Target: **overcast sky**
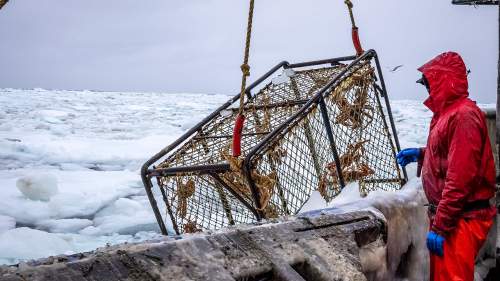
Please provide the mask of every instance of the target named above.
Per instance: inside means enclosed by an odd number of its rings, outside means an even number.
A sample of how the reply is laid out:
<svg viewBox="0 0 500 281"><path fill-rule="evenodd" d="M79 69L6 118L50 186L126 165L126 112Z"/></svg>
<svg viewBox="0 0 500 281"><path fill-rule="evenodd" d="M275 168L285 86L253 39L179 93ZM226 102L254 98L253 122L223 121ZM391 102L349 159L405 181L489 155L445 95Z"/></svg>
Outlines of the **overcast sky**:
<svg viewBox="0 0 500 281"><path fill-rule="evenodd" d="M230 94L238 91L248 4L247 0L12 0L0 12L0 87L19 88L82 89L114 91L155 91L175 93L189 92ZM470 76L471 97L481 102L495 102L498 52L498 7L486 7L452 6L450 0L354 0L356 17L364 47L376 49L380 55L391 98L424 99L426 94L415 82L419 75L416 68L439 53L448 50L460 52L472 72ZM251 53L252 79L256 78L282 59L295 62L354 54L350 36L350 23L343 0L256 0L254 39ZM392 74L388 69L400 64L405 66Z"/></svg>

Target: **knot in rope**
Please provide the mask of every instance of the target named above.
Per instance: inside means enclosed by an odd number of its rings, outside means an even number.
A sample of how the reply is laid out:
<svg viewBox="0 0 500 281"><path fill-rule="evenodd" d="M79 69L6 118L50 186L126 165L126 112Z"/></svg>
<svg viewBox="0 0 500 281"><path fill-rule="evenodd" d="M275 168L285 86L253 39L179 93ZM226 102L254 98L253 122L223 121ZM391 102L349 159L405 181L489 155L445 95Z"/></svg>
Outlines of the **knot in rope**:
<svg viewBox="0 0 500 281"><path fill-rule="evenodd" d="M244 63L245 64L242 64L240 68L241 68L243 75L246 77L250 76L250 66L248 64Z"/></svg>
<svg viewBox="0 0 500 281"><path fill-rule="evenodd" d="M234 129L233 134L233 148L232 146L233 153L233 157L239 157L241 154L241 137L245 119L244 111L244 107L246 90L247 79L250 75L250 69L249 62L253 22L254 8L255 0L250 0L249 12L248 17L246 36L245 44L244 57L243 63L240 68L241 68L242 74L240 94L238 115L236 120Z"/></svg>

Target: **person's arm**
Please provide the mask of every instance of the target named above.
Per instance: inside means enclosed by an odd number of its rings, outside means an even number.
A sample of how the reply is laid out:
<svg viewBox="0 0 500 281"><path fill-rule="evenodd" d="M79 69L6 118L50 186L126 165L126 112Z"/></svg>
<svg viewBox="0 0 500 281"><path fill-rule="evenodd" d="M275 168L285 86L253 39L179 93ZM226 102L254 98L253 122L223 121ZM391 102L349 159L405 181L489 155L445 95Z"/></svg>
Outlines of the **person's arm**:
<svg viewBox="0 0 500 281"><path fill-rule="evenodd" d="M447 139L449 146L447 161L448 165L442 197L437 208L436 215L431 230L441 235L445 236L453 230L463 210L464 205L470 192L471 184L477 177L481 159L481 151L484 136L481 131L481 120L475 112L469 111L465 112L458 112L450 122L448 130Z"/></svg>

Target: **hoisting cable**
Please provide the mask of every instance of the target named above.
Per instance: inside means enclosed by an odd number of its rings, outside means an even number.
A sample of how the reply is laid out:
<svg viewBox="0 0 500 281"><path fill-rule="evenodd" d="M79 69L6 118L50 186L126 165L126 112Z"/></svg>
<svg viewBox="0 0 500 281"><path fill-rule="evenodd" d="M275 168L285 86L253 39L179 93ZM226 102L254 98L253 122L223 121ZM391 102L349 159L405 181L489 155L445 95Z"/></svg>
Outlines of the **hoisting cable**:
<svg viewBox="0 0 500 281"><path fill-rule="evenodd" d="M10 0L0 0L0 9L2 9L5 4L8 4L6 3Z"/></svg>
<svg viewBox="0 0 500 281"><path fill-rule="evenodd" d="M356 25L353 12L353 3L349 0L345 0L345 4L347 5L352 25L352 38L353 44L355 48L357 56L361 56L364 52L363 48L362 48L359 36L359 31L357 26Z"/></svg>
<svg viewBox="0 0 500 281"><path fill-rule="evenodd" d="M248 63L250 54L251 39L253 23L254 7L254 0L250 0L250 4L249 11L245 45L244 58L243 64L241 65L242 77L241 87L240 94L240 101L238 115L237 115L234 129L233 133L232 152L232 157L239 157L241 154L241 139L245 121L244 108L246 89L247 79L250 75L250 67Z"/></svg>

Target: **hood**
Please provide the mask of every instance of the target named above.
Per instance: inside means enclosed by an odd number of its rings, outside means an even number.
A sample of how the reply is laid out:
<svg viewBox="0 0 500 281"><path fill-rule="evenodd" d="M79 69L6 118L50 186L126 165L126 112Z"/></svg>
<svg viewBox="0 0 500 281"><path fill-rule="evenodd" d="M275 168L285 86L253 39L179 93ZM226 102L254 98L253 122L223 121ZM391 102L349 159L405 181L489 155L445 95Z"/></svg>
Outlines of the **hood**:
<svg viewBox="0 0 500 281"><path fill-rule="evenodd" d="M468 97L468 89L467 72L466 67L460 55L454 52L446 52L438 56L425 64L418 69L425 76L428 81L430 88L429 98L424 103L429 109L435 113L438 113L448 106L461 99Z"/></svg>

